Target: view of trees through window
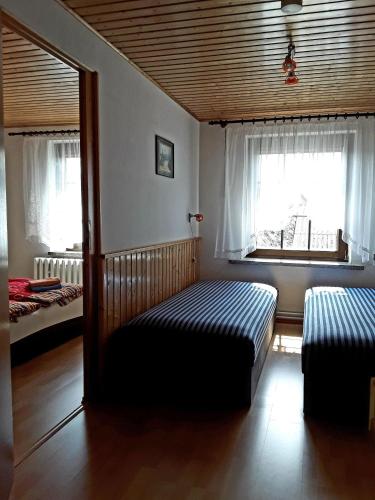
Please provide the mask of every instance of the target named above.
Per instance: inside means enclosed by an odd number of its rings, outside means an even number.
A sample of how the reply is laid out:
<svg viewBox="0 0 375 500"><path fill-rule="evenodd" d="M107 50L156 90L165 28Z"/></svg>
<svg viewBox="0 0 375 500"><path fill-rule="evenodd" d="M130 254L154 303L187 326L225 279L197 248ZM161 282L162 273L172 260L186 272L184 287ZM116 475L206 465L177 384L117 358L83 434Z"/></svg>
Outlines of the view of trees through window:
<svg viewBox="0 0 375 500"><path fill-rule="evenodd" d="M342 224L344 209L344 201L345 185L341 179L346 178L340 152L313 154L306 153L296 154L273 154L261 155L260 166L259 199L257 214L257 248L269 249L337 251L337 233Z"/></svg>

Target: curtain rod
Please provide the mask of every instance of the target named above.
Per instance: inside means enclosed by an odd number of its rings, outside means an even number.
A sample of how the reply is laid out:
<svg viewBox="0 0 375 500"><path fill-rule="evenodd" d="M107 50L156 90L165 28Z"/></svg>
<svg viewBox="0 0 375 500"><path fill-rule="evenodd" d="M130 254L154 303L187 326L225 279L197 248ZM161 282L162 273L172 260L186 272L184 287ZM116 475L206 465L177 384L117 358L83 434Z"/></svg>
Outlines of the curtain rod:
<svg viewBox="0 0 375 500"><path fill-rule="evenodd" d="M78 129L73 129L69 130L59 130L37 131L29 131L13 132L9 132L8 135L11 136L25 136L54 135L72 135L77 134L81 131Z"/></svg>
<svg viewBox="0 0 375 500"><path fill-rule="evenodd" d="M339 118L343 118L345 119L353 117L357 118L362 117L366 117L366 118L375 116L375 112L359 112L355 113L348 113L326 114L310 115L280 116L276 116L272 118L261 118L230 120L213 120L209 121L209 125L220 125L223 129L229 124L242 124L249 123L253 124L258 123L276 122L283 121L281 122L289 121L293 122L294 120L302 122L304 120L309 120L315 119L319 120L324 119L328 120L334 118L335 120Z"/></svg>

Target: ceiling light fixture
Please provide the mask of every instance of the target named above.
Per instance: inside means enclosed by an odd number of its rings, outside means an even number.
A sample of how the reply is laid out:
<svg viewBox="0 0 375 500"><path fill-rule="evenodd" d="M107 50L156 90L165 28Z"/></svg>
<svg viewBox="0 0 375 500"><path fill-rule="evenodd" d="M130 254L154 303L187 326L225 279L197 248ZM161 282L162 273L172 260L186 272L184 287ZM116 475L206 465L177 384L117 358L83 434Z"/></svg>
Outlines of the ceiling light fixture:
<svg viewBox="0 0 375 500"><path fill-rule="evenodd" d="M303 5L302 0L281 0L281 9L284 14L295 14L299 12L301 10Z"/></svg>
<svg viewBox="0 0 375 500"><path fill-rule="evenodd" d="M295 51L295 46L291 41L288 46L288 52L283 62L282 67L283 71L288 74L285 79L285 84L289 85L293 85L298 84L299 80L295 73L297 65L294 59Z"/></svg>

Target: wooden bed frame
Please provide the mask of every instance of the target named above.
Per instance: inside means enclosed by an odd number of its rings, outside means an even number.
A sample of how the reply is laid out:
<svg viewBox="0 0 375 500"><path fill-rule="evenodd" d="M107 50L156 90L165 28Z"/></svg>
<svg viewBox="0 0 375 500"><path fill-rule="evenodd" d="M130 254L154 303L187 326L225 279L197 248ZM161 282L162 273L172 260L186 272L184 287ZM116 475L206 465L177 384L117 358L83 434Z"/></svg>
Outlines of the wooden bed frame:
<svg viewBox="0 0 375 500"><path fill-rule="evenodd" d="M66 305L62 307L57 304L52 304L51 306L44 308L44 306L31 314L17 318L18 321L14 323L10 322L10 340L11 344L16 342L39 331L43 330L59 323L79 317L83 316L83 297L81 296Z"/></svg>
<svg viewBox="0 0 375 500"><path fill-rule="evenodd" d="M178 241L109 253L102 256L101 266L103 278L105 283L101 306L101 329L103 337L103 343L106 345L112 333L136 316L165 300L197 281L199 277L199 256L200 238L193 238ZM248 407L253 399L262 370L273 336L276 312L269 326L256 361L247 376L245 392L248 396L244 402ZM104 370L105 361L104 356L101 363ZM108 391L108 386L103 392Z"/></svg>

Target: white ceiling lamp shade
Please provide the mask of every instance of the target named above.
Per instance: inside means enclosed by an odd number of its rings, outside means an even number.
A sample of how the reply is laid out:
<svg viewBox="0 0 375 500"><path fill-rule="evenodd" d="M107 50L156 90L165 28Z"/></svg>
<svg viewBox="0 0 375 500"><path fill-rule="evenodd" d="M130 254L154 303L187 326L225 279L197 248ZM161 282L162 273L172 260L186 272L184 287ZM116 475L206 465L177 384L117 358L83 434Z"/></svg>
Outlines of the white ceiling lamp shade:
<svg viewBox="0 0 375 500"><path fill-rule="evenodd" d="M299 12L302 8L303 5L302 1L304 0L281 0L281 9L284 14L295 14Z"/></svg>

